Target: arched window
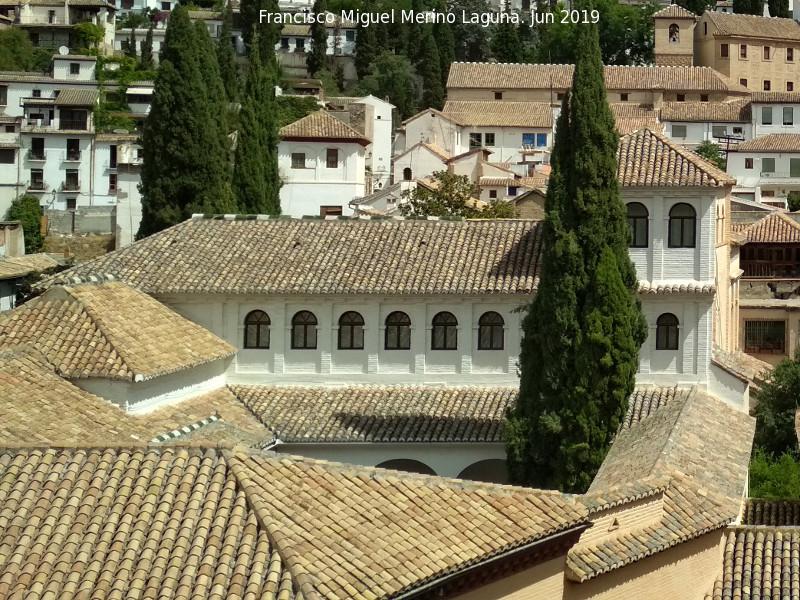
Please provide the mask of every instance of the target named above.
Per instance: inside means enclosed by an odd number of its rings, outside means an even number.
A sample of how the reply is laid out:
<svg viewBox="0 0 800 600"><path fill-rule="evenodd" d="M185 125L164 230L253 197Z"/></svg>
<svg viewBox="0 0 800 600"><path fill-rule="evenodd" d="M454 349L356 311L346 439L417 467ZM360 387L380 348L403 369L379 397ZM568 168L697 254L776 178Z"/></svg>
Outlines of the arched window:
<svg viewBox="0 0 800 600"><path fill-rule="evenodd" d="M316 330L317 320L314 314L308 311L300 311L293 316L292 321L292 338L291 345L292 349L316 349L317 345L317 339Z"/></svg>
<svg viewBox="0 0 800 600"><path fill-rule="evenodd" d="M669 213L669 247L674 248L695 248L696 221L696 213L694 209L691 205L684 203L678 203L673 206Z"/></svg>
<svg viewBox="0 0 800 600"><path fill-rule="evenodd" d="M403 169L403 179L406 181L411 181L412 179L412 172L411 168L407 167Z"/></svg>
<svg viewBox="0 0 800 600"><path fill-rule="evenodd" d="M664 313L658 317L657 321L656 336L656 350L678 350L678 328L679 322L677 317L670 313Z"/></svg>
<svg viewBox="0 0 800 600"><path fill-rule="evenodd" d="M648 245L648 210L643 204L636 202L627 203L627 221L631 234L630 247L637 248L646 248Z"/></svg>
<svg viewBox="0 0 800 600"><path fill-rule="evenodd" d="M407 314L403 312L397 311L389 314L385 323L386 327L385 334L385 350L406 350L410 349L410 331L411 321Z"/></svg>
<svg viewBox="0 0 800 600"><path fill-rule="evenodd" d="M504 321L501 315L496 312L486 312L479 318L478 343L478 350L504 350Z"/></svg>
<svg viewBox="0 0 800 600"><path fill-rule="evenodd" d="M350 311L342 314L339 320L338 349L364 349L364 319L358 312Z"/></svg>
<svg viewBox="0 0 800 600"><path fill-rule="evenodd" d="M440 312L433 317L432 324L432 350L457 350L457 329L458 323L456 317L448 312Z"/></svg>
<svg viewBox="0 0 800 600"><path fill-rule="evenodd" d="M270 332L269 328L271 323L269 316L264 311L258 310L254 310L247 314L244 321L245 329L244 344L244 348L249 349L268 349L270 341Z"/></svg>
<svg viewBox="0 0 800 600"><path fill-rule="evenodd" d="M678 43L680 34L679 31L680 29L678 25L673 23L669 27L669 39L670 43Z"/></svg>

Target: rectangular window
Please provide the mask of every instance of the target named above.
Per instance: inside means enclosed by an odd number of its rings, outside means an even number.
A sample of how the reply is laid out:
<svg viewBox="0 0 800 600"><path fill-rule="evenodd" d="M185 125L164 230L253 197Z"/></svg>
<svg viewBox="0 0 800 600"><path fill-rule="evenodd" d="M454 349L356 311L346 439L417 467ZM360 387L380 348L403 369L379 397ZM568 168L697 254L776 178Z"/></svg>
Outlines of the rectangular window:
<svg viewBox="0 0 800 600"><path fill-rule="evenodd" d="M557 101L559 101L559 102L563 101L565 94L563 93L557 93L556 96Z"/></svg>
<svg viewBox="0 0 800 600"><path fill-rule="evenodd" d="M786 91L788 92L792 92L793 90L793 82L791 81L787 81L786 84Z"/></svg>
<svg viewBox="0 0 800 600"><path fill-rule="evenodd" d="M677 138L685 138L687 134L687 125L681 125L673 124L671 129L672 131L672 137Z"/></svg>
<svg viewBox="0 0 800 600"><path fill-rule="evenodd" d="M32 97L36 98L40 98L41 96L41 89L33 89L32 92Z"/></svg>
<svg viewBox="0 0 800 600"><path fill-rule="evenodd" d="M338 149L334 149L328 148L326 151L326 167L330 169L334 169L338 168L339 162L338 153Z"/></svg>
<svg viewBox="0 0 800 600"><path fill-rule="evenodd" d="M5 132L8 133L14 133L17 131L16 130L14 125L6 125L5 128Z"/></svg>
<svg viewBox="0 0 800 600"><path fill-rule="evenodd" d="M79 173L77 169L67 169L65 176L64 189L74 191L79 189Z"/></svg>
<svg viewBox="0 0 800 600"><path fill-rule="evenodd" d="M762 107L762 125L772 125L772 107Z"/></svg>
<svg viewBox="0 0 800 600"><path fill-rule="evenodd" d="M59 130L74 130L83 131L87 130L87 110L74 110L60 109L60 121Z"/></svg>
<svg viewBox="0 0 800 600"><path fill-rule="evenodd" d="M742 135L743 133L743 128L741 127L733 127L733 135Z"/></svg>
<svg viewBox="0 0 800 600"><path fill-rule="evenodd" d="M113 173L109 174L109 193L114 195L117 191L117 175L116 173Z"/></svg>
<svg viewBox="0 0 800 600"><path fill-rule="evenodd" d="M754 163L754 159L752 158L745 158L745 169L753 169Z"/></svg>
<svg viewBox="0 0 800 600"><path fill-rule="evenodd" d="M683 94L677 94L677 101L680 102L684 102L685 100L685 95Z"/></svg>
<svg viewBox="0 0 800 600"><path fill-rule="evenodd" d="M518 187L511 186L507 188L508 192L507 192L509 197L514 197L517 195L518 191Z"/></svg>
<svg viewBox="0 0 800 600"><path fill-rule="evenodd" d="M31 169L30 173L31 179L30 189L37 190L44 190L45 188L44 184L43 171L42 169Z"/></svg>
<svg viewBox="0 0 800 600"><path fill-rule="evenodd" d="M701 94L700 98L701 102L707 102L709 101L709 97L708 94Z"/></svg>
<svg viewBox="0 0 800 600"><path fill-rule="evenodd" d="M301 169L305 168L305 153L292 153L291 158L291 169Z"/></svg>
<svg viewBox="0 0 800 600"><path fill-rule="evenodd" d="M472 151L472 149L480 148L482 143L482 135L479 133L469 133L469 147Z"/></svg>
<svg viewBox="0 0 800 600"><path fill-rule="evenodd" d="M77 208L77 198L71 197L73 198L67 198L66 201L66 209L69 210L76 210Z"/></svg>
<svg viewBox="0 0 800 600"><path fill-rule="evenodd" d="M629 97L629 94L627 93L621 93L620 96L620 101L623 102L627 102Z"/></svg>
<svg viewBox="0 0 800 600"><path fill-rule="evenodd" d="M353 30L348 30L346 31L345 32L345 37L346 41L350 42L354 42L355 40L355 31Z"/></svg>
<svg viewBox="0 0 800 600"><path fill-rule="evenodd" d="M0 149L0 164L14 164L15 160L15 149L11 148Z"/></svg>
<svg viewBox="0 0 800 600"><path fill-rule="evenodd" d="M783 125L793 125L793 107L783 107Z"/></svg>
<svg viewBox="0 0 800 600"><path fill-rule="evenodd" d="M762 166L761 171L763 173L775 173L775 158L762 158L761 162Z"/></svg>
<svg viewBox="0 0 800 600"><path fill-rule="evenodd" d="M522 143L523 147L530 147L534 146L535 142L535 134L531 133L522 133Z"/></svg>
<svg viewBox="0 0 800 600"><path fill-rule="evenodd" d="M745 321L745 352L755 354L785 354L785 349L786 325L785 321Z"/></svg>
<svg viewBox="0 0 800 600"><path fill-rule="evenodd" d="M489 198L492 199L496 199L497 197L497 190L490 190L489 193Z"/></svg>
<svg viewBox="0 0 800 600"><path fill-rule="evenodd" d="M0 105L4 105L3 106L7 105L7 90L8 90L7 86L0 86Z"/></svg>
<svg viewBox="0 0 800 600"><path fill-rule="evenodd" d="M539 147L546 147L547 145L547 134L545 133L540 133L536 134L536 146Z"/></svg>
<svg viewBox="0 0 800 600"><path fill-rule="evenodd" d="M486 133L484 136L484 146L487 147L494 147L495 145L495 134L493 133Z"/></svg>
<svg viewBox="0 0 800 600"><path fill-rule="evenodd" d="M787 48L786 50L787 62L792 62L794 61L794 57L793 48Z"/></svg>
<svg viewBox="0 0 800 600"><path fill-rule="evenodd" d="M30 155L30 159L37 160L45 160L45 149L44 138L32 138L31 143Z"/></svg>
<svg viewBox="0 0 800 600"><path fill-rule="evenodd" d="M763 54L764 60L770 60L771 56L771 50L769 46L765 46L763 49Z"/></svg>
<svg viewBox="0 0 800 600"><path fill-rule="evenodd" d="M503 98L503 92L494 92L494 99L497 100L502 100Z"/></svg>
<svg viewBox="0 0 800 600"><path fill-rule="evenodd" d="M763 90L766 91L771 91L771 81L769 80L764 80L763 85Z"/></svg>
<svg viewBox="0 0 800 600"><path fill-rule="evenodd" d="M163 11L170 11L171 9L171 2L162 2L161 5L162 8L160 9Z"/></svg>
<svg viewBox="0 0 800 600"><path fill-rule="evenodd" d="M109 168L116 168L118 163L118 159L117 146L112 144L109 149L110 153L109 164Z"/></svg>
<svg viewBox="0 0 800 600"><path fill-rule="evenodd" d="M741 44L740 47L740 58L743 59L747 59L747 45L745 44Z"/></svg>
<svg viewBox="0 0 800 600"><path fill-rule="evenodd" d="M789 158L790 172L790 177L796 178L800 176L800 158Z"/></svg>
<svg viewBox="0 0 800 600"><path fill-rule="evenodd" d="M717 138L721 137L725 137L727 134L727 130L726 126L713 125L712 128L712 136Z"/></svg>
<svg viewBox="0 0 800 600"><path fill-rule="evenodd" d="M320 216L342 216L342 206L320 206Z"/></svg>
<svg viewBox="0 0 800 600"><path fill-rule="evenodd" d="M76 75L80 74L80 64L78 63L70 63L70 74L72 75Z"/></svg>
<svg viewBox="0 0 800 600"><path fill-rule="evenodd" d="M743 87L747 87L747 79L742 78L739 82Z"/></svg>
<svg viewBox="0 0 800 600"><path fill-rule="evenodd" d="M301 38L296 38L295 43L295 51L298 52L303 52L305 49L305 40Z"/></svg>
<svg viewBox="0 0 800 600"><path fill-rule="evenodd" d="M288 37L282 37L281 40L281 49L286 50L290 49L289 48L289 44L290 40Z"/></svg>
<svg viewBox="0 0 800 600"><path fill-rule="evenodd" d="M720 54L721 58L728 58L729 56L729 45L727 44L721 44L720 49Z"/></svg>
<svg viewBox="0 0 800 600"><path fill-rule="evenodd" d="M69 161L79 161L81 156L80 147L80 139L67 139L66 151L67 149L66 158Z"/></svg>

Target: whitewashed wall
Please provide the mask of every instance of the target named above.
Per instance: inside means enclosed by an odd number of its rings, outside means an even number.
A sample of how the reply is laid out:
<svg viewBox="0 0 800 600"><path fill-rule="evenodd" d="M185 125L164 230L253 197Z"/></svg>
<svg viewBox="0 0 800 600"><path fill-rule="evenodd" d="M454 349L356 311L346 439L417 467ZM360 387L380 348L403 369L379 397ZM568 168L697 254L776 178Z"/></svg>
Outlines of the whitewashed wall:
<svg viewBox="0 0 800 600"><path fill-rule="evenodd" d="M752 103L752 123L753 137L758 138L766 135L775 134L800 134L800 105L795 104L777 103ZM765 107L772 107L771 124L764 124L763 111ZM784 125L784 108L792 110L792 123Z"/></svg>
<svg viewBox="0 0 800 600"><path fill-rule="evenodd" d="M454 156L460 153L461 143L461 127L433 111L428 110L415 116L405 122L405 150L421 142L431 143L440 147L451 155Z"/></svg>
<svg viewBox="0 0 800 600"><path fill-rule="evenodd" d="M724 128L727 135L735 135L741 137L745 140L750 140L753 136L753 127L751 123L720 123L698 122L680 122L664 121L664 133L673 141L679 144L690 146L698 145L704 141L710 141L717 144L724 145L721 141L714 136L714 128L719 127ZM679 135L682 131L683 126L686 130L686 135ZM678 126L674 130L673 126Z"/></svg>

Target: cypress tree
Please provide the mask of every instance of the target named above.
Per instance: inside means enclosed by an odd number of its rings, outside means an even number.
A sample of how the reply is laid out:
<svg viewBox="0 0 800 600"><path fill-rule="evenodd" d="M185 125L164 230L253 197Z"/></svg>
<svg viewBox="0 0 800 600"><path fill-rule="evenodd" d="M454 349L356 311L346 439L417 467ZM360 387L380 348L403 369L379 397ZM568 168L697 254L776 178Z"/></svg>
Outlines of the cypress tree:
<svg viewBox="0 0 800 600"><path fill-rule="evenodd" d="M637 277L628 253L629 235L617 177L617 156L619 139L607 100L597 27L591 24L578 30L577 61L571 92L562 105L553 153L553 168L547 194L541 284L523 324L522 371L519 406L509 422L508 449L511 474L519 482L573 492L585 491L601 464L628 404L627 400L634 387L639 349L648 331L636 294Z"/></svg>
<svg viewBox="0 0 800 600"><path fill-rule="evenodd" d="M379 53L376 26L372 25L359 27L356 38L354 64L359 79L366 77L369 73L371 63ZM362 9L365 13L373 12L375 8L372 0L365 0Z"/></svg>
<svg viewBox="0 0 800 600"><path fill-rule="evenodd" d="M241 212L253 214L280 214L280 205L276 194L280 183L277 173L277 150L273 133L276 128L274 120L274 84L270 68L261 65L257 44L254 44L250 57L248 75L240 117L240 127L238 135L233 185Z"/></svg>
<svg viewBox="0 0 800 600"><path fill-rule="evenodd" d="M444 92L442 81L441 64L436 42L433 36L432 29L429 25L425 31L425 35L422 44L422 58L419 65L422 71L423 87L423 105L430 108L441 109L444 102Z"/></svg>
<svg viewBox="0 0 800 600"><path fill-rule="evenodd" d="M442 76L442 84L446 87L447 80L451 64L455 61L455 43L452 29L449 23L443 22L434 25L434 39L436 40L440 61L440 68Z"/></svg>
<svg viewBox="0 0 800 600"><path fill-rule="evenodd" d="M131 27L131 32L130 37L128 41L128 46L127 50L126 55L131 58L136 59L137 55L137 49L136 47L137 43L135 33L135 27Z"/></svg>
<svg viewBox="0 0 800 600"><path fill-rule="evenodd" d="M144 237L177 223L195 213L228 213L237 211L230 186L229 152L224 132L219 129L219 108L209 99L214 91L208 89L204 73L209 65L201 61L201 43L189 20L187 9L180 5L172 12L161 53L162 59L156 79L151 110L143 128L144 163L142 170L142 218L138 238Z"/></svg>
<svg viewBox="0 0 800 600"><path fill-rule="evenodd" d="M268 14L277 14L281 12L277 0L241 0L240 7L240 20L245 44L249 52L254 39L254 31L258 30L259 53L263 64L269 64L275 56L275 47L279 40L282 27L280 23L269 21L260 22L260 11L264 10Z"/></svg>
<svg viewBox="0 0 800 600"><path fill-rule="evenodd" d="M155 70L155 65L152 51L153 45L153 26L151 24L148 30L144 41L141 46L141 54L139 68L143 71Z"/></svg>
<svg viewBox="0 0 800 600"><path fill-rule="evenodd" d="M310 26L311 44L311 50L307 53L306 60L308 75L313 76L325 67L327 59L327 52L328 40L326 24L317 20ZM323 14L327 9L325 0L315 0L313 10L314 14L319 15Z"/></svg>
<svg viewBox="0 0 800 600"><path fill-rule="evenodd" d="M195 33L199 55L201 71L205 84L206 93L218 126L217 133L220 141L226 148L230 148L230 142L227 137L228 133L227 119L229 107L214 45L210 37L206 24L199 20L194 23Z"/></svg>
<svg viewBox="0 0 800 600"><path fill-rule="evenodd" d="M216 47L217 60L225 91L228 102L234 102L238 100L240 84L233 40L232 22L233 18L231 3L229 1L224 8L223 19L221 34Z"/></svg>
<svg viewBox="0 0 800 600"><path fill-rule="evenodd" d="M524 49L518 35L517 28L513 23L504 23L497 24L491 40L491 50L494 57L498 62L505 63L521 63L524 58Z"/></svg>

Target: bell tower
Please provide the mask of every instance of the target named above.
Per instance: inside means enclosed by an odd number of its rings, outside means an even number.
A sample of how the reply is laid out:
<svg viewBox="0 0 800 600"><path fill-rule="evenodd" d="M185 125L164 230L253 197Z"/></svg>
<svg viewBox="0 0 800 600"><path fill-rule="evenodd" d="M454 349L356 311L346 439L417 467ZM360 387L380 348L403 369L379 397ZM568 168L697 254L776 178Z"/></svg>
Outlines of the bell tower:
<svg viewBox="0 0 800 600"><path fill-rule="evenodd" d="M673 4L653 14L655 41L654 39L655 62L656 66L692 66L694 62L694 28L696 24L696 18L695 14L675 4Z"/></svg>

